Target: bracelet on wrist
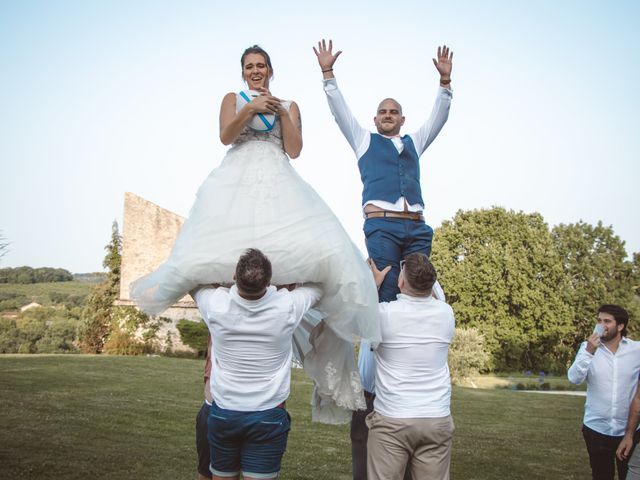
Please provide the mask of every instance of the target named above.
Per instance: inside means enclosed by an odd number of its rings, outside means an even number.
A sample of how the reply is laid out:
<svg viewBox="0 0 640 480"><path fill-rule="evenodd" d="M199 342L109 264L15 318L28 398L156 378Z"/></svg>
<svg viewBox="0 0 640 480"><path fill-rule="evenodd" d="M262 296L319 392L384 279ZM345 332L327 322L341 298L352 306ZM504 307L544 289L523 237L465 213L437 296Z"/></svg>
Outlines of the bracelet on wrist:
<svg viewBox="0 0 640 480"><path fill-rule="evenodd" d="M440 84L443 85L449 85L451 83L451 79L450 78L446 79L442 79L441 77Z"/></svg>
<svg viewBox="0 0 640 480"><path fill-rule="evenodd" d="M321 69L322 73L332 72L333 70L333 68L329 68L331 69L322 70Z"/></svg>

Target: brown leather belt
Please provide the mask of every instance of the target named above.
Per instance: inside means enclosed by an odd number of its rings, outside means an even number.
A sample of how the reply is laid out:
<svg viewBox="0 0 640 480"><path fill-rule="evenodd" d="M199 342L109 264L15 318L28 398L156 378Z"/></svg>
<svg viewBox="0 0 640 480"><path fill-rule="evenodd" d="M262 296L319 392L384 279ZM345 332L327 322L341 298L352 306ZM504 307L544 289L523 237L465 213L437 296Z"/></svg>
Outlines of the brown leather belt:
<svg viewBox="0 0 640 480"><path fill-rule="evenodd" d="M416 212L403 212L381 211L372 211L374 212L365 213L365 218L396 218L408 220L420 221L424 221L424 217L422 213Z"/></svg>

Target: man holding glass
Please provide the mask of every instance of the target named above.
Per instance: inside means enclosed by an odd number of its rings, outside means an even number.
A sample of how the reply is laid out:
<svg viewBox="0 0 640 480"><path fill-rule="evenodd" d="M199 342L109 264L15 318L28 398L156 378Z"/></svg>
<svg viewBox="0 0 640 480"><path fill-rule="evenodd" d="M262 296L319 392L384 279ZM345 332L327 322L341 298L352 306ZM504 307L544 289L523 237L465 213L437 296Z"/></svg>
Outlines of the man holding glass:
<svg viewBox="0 0 640 480"><path fill-rule="evenodd" d="M571 367L568 372L568 379L575 384L580 384L586 380L587 390L584 419L582 430L589 456L593 480L613 480L617 466L618 478L622 480L626 477L628 459L616 459L616 450L625 433L630 403L636 391L640 374L640 343L626 338L626 330L629 318L627 311L618 305L604 304L598 310L597 325L594 331L581 346Z"/></svg>

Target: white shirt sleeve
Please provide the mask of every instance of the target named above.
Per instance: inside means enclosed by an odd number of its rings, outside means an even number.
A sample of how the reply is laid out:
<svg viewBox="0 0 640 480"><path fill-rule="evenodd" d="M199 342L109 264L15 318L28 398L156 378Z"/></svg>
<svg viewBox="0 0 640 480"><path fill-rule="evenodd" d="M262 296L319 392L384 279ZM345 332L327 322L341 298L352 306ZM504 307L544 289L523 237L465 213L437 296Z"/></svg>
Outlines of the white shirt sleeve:
<svg viewBox="0 0 640 480"><path fill-rule="evenodd" d="M375 393L375 357L372 348L371 343L363 339L360 344L358 359L358 368L364 390L371 393Z"/></svg>
<svg viewBox="0 0 640 480"><path fill-rule="evenodd" d="M371 393L375 393L375 386L376 364L374 352L377 348L379 344L372 344L365 340L361 340L358 358L358 367L361 378L362 385L365 390ZM379 310L381 317L388 314L388 302L379 303Z"/></svg>
<svg viewBox="0 0 640 480"><path fill-rule="evenodd" d="M432 293L435 298L442 301L446 303L446 297L443 289L438 280L436 280L432 288Z"/></svg>
<svg viewBox="0 0 640 480"><path fill-rule="evenodd" d="M427 120L417 132L410 134L419 157L433 141L441 130L448 119L452 96L452 92L449 88L439 87L438 94L431 114Z"/></svg>
<svg viewBox="0 0 640 480"><path fill-rule="evenodd" d="M369 147L370 141L370 132L365 129L357 122L338 87L336 79L329 79L323 80L324 89L331 112L342 133L355 153L358 159L366 152Z"/></svg>
<svg viewBox="0 0 640 480"><path fill-rule="evenodd" d="M214 307L221 299L220 295L225 295L230 290L225 287L201 286L191 291L190 293L196 304L203 320L207 323L207 312L215 309Z"/></svg>
<svg viewBox="0 0 640 480"><path fill-rule="evenodd" d="M211 286L202 286L191 291L190 294L196 303L202 317L205 318L206 305L216 289Z"/></svg>
<svg viewBox="0 0 640 480"><path fill-rule="evenodd" d="M583 383L587 377L588 371L594 356L594 355L586 351L587 342L583 342L573 363L569 369L567 375L570 382L577 385Z"/></svg>
<svg viewBox="0 0 640 480"><path fill-rule="evenodd" d="M304 286L300 286L291 292L290 292L296 313L296 323L300 321L305 313L319 301L323 294L322 290L317 286L311 284L307 284Z"/></svg>

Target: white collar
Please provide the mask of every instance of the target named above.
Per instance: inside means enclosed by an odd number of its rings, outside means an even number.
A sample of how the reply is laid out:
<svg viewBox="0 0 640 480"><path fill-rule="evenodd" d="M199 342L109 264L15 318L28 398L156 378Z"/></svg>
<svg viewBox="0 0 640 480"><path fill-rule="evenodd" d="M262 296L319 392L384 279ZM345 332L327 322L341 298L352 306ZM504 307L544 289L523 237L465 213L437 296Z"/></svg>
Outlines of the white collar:
<svg viewBox="0 0 640 480"><path fill-rule="evenodd" d="M398 300L402 300L414 302L425 303L431 302L431 301L435 299L431 295L425 296L414 296L406 294L400 293L396 296Z"/></svg>

